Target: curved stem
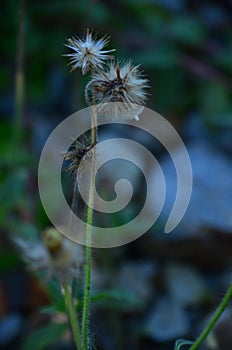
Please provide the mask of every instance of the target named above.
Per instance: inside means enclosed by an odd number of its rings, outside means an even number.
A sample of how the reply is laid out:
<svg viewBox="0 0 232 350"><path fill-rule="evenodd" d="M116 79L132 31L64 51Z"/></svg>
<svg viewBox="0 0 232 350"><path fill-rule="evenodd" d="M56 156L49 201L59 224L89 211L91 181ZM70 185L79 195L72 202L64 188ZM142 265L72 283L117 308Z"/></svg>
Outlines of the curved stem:
<svg viewBox="0 0 232 350"><path fill-rule="evenodd" d="M206 338L218 320L227 306L232 296L232 284L231 284L221 302L215 312L211 320L210 321L199 336L190 348L189 350L197 350Z"/></svg>
<svg viewBox="0 0 232 350"><path fill-rule="evenodd" d="M67 309L69 316L71 326L75 343L78 350L83 350L81 337L80 333L80 329L78 319L78 315L77 317L76 311L73 305L72 295L70 286L67 284L66 284L62 287L63 291Z"/></svg>

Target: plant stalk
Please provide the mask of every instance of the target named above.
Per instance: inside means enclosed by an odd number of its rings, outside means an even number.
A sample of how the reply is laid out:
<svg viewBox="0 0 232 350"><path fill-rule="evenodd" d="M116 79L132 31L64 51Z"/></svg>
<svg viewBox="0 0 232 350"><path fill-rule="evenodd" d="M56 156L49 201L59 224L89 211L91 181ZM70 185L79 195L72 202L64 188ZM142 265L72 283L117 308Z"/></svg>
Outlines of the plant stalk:
<svg viewBox="0 0 232 350"><path fill-rule="evenodd" d="M20 140L22 131L22 124L24 104L24 69L23 65L24 55L24 28L25 22L25 0L19 0L19 19L18 32L17 51L16 64L15 87L15 118L13 128L13 153L17 150Z"/></svg>
<svg viewBox="0 0 232 350"><path fill-rule="evenodd" d="M212 318L196 340L190 348L189 350L197 350L206 338L220 317L227 306L229 302L232 297L232 284L231 284L228 289L226 293L218 307L215 312Z"/></svg>
<svg viewBox="0 0 232 350"><path fill-rule="evenodd" d="M83 350L82 342L81 337L79 324L78 320L78 316L74 307L73 302L71 290L70 286L67 284L65 284L62 289L63 289L64 296L68 313L71 326L75 344L78 350Z"/></svg>
<svg viewBox="0 0 232 350"><path fill-rule="evenodd" d="M87 219L86 242L86 262L85 279L84 292L83 307L82 330L84 350L88 350L88 323L90 303L90 298L91 276L91 264L92 256L91 252L92 250L91 246L92 242L92 237L93 215L94 198L95 178L95 171L96 151L95 147L97 143L97 118L94 110L90 106L91 114L91 142L94 146L92 149L91 175L90 180L89 194L87 210Z"/></svg>

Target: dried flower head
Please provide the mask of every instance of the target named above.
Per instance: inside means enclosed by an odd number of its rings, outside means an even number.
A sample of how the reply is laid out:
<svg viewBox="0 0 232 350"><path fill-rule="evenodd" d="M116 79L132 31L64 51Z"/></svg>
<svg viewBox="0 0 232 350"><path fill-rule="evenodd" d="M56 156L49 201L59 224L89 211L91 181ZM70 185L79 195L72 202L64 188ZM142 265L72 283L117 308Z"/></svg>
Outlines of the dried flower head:
<svg viewBox="0 0 232 350"><path fill-rule="evenodd" d="M86 95L89 102L99 104L96 108L99 116L105 117L111 120L128 119L134 119L139 120L138 115L142 112L146 99L146 89L148 86L148 80L144 78L142 73L139 69L139 66L133 66L130 61L122 65L114 62L109 64L107 71L100 71L94 74L90 82L86 88Z"/></svg>
<svg viewBox="0 0 232 350"><path fill-rule="evenodd" d="M88 71L93 68L102 69L105 60L114 58L108 54L116 50L114 49L108 50L104 50L104 47L109 43L109 37L103 37L99 39L94 38L92 34L88 28L87 31L86 38L83 40L79 38L72 37L67 39L68 44L64 44L70 49L74 50L74 53L64 55L70 57L71 61L70 64L73 66L72 69L73 70L77 68L81 68L83 76Z"/></svg>
<svg viewBox="0 0 232 350"><path fill-rule="evenodd" d="M73 277L78 277L80 272L80 268L84 261L83 251L81 247L77 244L64 237L54 228L49 228L42 233L42 240L36 239L25 239L21 237L15 237L14 242L21 252L26 263L28 263L30 269L35 272L45 272L45 282L48 282L49 279L53 277L58 279L62 283L66 283Z"/></svg>
<svg viewBox="0 0 232 350"><path fill-rule="evenodd" d="M83 160L87 158L88 153L94 146L88 139L87 137L83 137L79 140L74 140L74 143L71 148L67 152L63 154L64 160L65 161L70 161L70 163L65 169L65 170L70 172L72 174L70 175L76 174L82 161Z"/></svg>

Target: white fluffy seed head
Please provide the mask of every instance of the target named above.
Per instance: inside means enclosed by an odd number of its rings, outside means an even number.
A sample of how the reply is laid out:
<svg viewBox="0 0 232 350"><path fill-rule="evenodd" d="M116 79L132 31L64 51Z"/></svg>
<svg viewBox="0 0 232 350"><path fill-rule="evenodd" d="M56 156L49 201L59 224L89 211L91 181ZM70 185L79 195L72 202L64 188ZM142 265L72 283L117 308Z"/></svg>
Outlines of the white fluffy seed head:
<svg viewBox="0 0 232 350"><path fill-rule="evenodd" d="M79 68L82 70L82 75L86 74L89 70L94 69L102 69L105 61L114 57L108 53L115 51L114 49L110 50L104 50L104 47L109 43L109 37L103 37L99 39L94 38L92 34L89 29L87 29L86 38L84 39L73 37L67 39L68 44L65 44L67 47L74 51L74 52L70 54L65 54L71 59L70 64L72 66L72 70Z"/></svg>
<svg viewBox="0 0 232 350"><path fill-rule="evenodd" d="M36 239L26 239L18 236L13 238L13 241L22 253L23 258L33 272L44 272L44 282L48 282L52 278L56 278L62 283L67 283L74 277L79 277L80 269L84 261L83 249L77 244L64 237L54 228L49 228L43 232L42 240Z"/></svg>
<svg viewBox="0 0 232 350"><path fill-rule="evenodd" d="M142 112L147 96L146 88L148 87L148 80L143 75L138 66L133 66L130 61L123 64L121 64L114 62L109 64L105 71L99 71L93 75L92 79L86 89L87 102L92 105L94 104L98 105L95 107L99 117L105 118L111 120L130 119L134 119L138 120L138 115Z"/></svg>

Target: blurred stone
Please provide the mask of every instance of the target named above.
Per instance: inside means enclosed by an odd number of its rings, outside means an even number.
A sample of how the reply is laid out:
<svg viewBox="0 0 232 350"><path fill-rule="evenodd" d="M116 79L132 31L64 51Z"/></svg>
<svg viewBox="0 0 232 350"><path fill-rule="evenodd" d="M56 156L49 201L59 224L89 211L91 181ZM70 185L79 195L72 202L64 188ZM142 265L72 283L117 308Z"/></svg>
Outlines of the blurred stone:
<svg viewBox="0 0 232 350"><path fill-rule="evenodd" d="M161 298L155 306L151 311L145 326L145 331L148 336L157 341L164 342L179 338L184 336L189 330L189 321L186 313L182 307L183 306L174 299L170 298Z"/></svg>
<svg viewBox="0 0 232 350"><path fill-rule="evenodd" d="M154 264L148 261L139 261L137 262L125 262L119 271L118 275L116 279L116 287L121 291L129 293L140 300L142 304L146 303L153 294L154 292L152 282L152 278L156 272L156 268Z"/></svg>
<svg viewBox="0 0 232 350"><path fill-rule="evenodd" d="M15 313L13 313L6 316L0 320L0 344L1 346L5 346L11 342L17 335L19 335L22 323L22 318L19 314Z"/></svg>
<svg viewBox="0 0 232 350"><path fill-rule="evenodd" d="M95 293L98 292L103 291L101 290L107 289L108 281L108 277L106 272L105 269L99 267L93 263L92 269L92 273L91 280L93 288Z"/></svg>
<svg viewBox="0 0 232 350"><path fill-rule="evenodd" d="M232 349L232 334L231 330L232 318L232 312L231 308L227 308L217 323L214 330L215 336L219 345L219 349L228 350Z"/></svg>
<svg viewBox="0 0 232 350"><path fill-rule="evenodd" d="M207 350L211 350L219 349L226 350L231 350L232 348L232 335L231 331L232 317L232 309L228 307L223 313L217 322L212 332L212 336L208 339L206 339ZM212 317L214 312L212 312L205 320L200 330L201 331L203 327L207 324Z"/></svg>
<svg viewBox="0 0 232 350"><path fill-rule="evenodd" d="M232 210L232 183L231 179L232 167L232 163L222 151L207 142L200 141L189 144L187 147L191 161L193 173L193 183L192 194L188 208L181 221L174 232L180 236L184 236L199 233L202 228L207 228L216 229L223 232L232 232L232 218L231 214ZM168 217L173 206L177 189L175 168L169 157L165 157L161 163L165 179L167 189L165 203L162 213L164 218ZM157 174L153 171L151 175L154 186L150 189L154 194L152 203L150 204L152 208L156 207L157 190L159 181ZM177 154L183 150L177 148L174 152ZM185 172L185 164L183 164L182 172Z"/></svg>
<svg viewBox="0 0 232 350"><path fill-rule="evenodd" d="M199 303L206 293L207 289L203 279L197 272L197 271L191 268L185 266L175 265L169 265L166 269L165 273L165 277L167 288L172 298L176 300L176 301L184 306L192 304Z"/></svg>

